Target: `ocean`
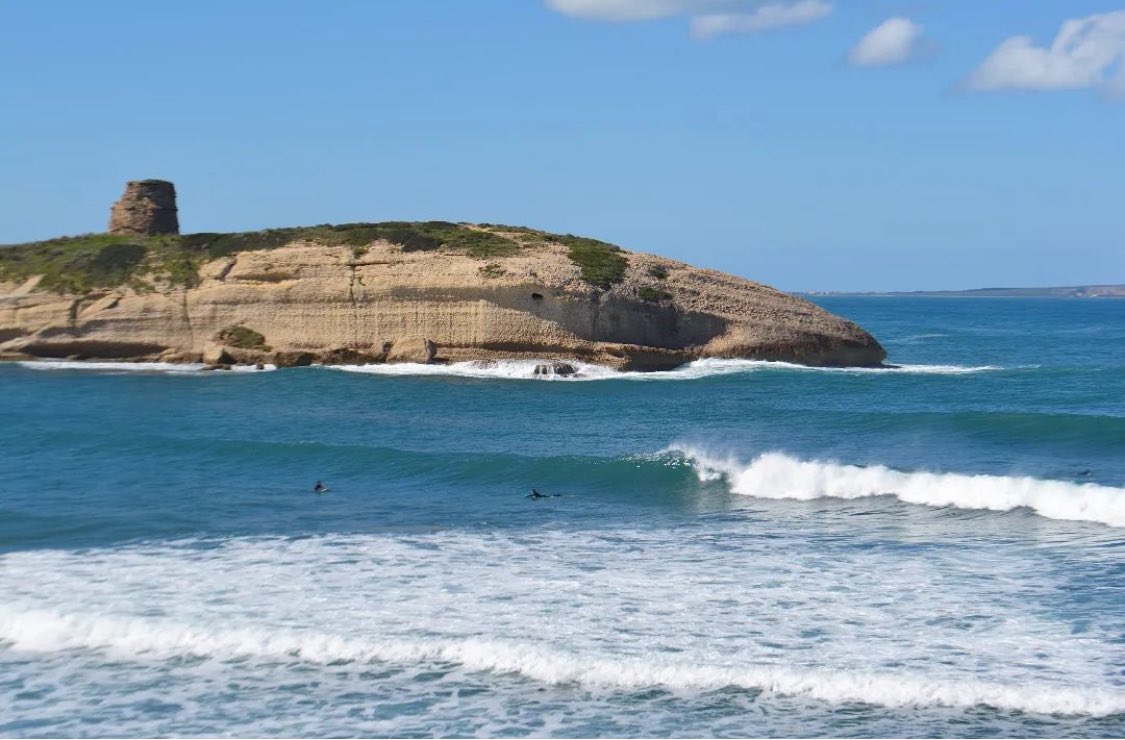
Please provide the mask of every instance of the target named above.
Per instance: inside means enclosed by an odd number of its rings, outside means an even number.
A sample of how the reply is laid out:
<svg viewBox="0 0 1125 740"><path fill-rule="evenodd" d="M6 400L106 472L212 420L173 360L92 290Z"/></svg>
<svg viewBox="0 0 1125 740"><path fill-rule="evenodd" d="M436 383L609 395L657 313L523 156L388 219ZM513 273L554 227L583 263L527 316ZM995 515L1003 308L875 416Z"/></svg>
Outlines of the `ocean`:
<svg viewBox="0 0 1125 740"><path fill-rule="evenodd" d="M824 297L818 303L861 324L884 342L893 370L812 369L780 364L712 360L661 374L623 374L586 366L578 379L534 379L533 364L343 367L227 372L153 364L5 363L0 371L0 736L968 736L1076 737L1125 735L1125 300Z"/></svg>

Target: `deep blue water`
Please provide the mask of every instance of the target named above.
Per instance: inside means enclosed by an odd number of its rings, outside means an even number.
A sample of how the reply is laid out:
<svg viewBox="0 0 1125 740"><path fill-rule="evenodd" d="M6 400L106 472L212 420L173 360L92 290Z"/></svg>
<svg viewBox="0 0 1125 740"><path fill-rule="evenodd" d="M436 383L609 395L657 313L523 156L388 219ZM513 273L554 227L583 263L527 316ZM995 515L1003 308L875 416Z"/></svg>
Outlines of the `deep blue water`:
<svg viewBox="0 0 1125 740"><path fill-rule="evenodd" d="M499 369L317 368L231 373L164 368L6 364L0 370L0 735L589 735L1122 736L1125 722L1125 300L837 298L818 302L860 323L883 342L897 371L814 370L758 363L704 363L668 374L543 381L516 363ZM332 489L320 497L309 490L319 478ZM553 497L527 500L533 486Z"/></svg>

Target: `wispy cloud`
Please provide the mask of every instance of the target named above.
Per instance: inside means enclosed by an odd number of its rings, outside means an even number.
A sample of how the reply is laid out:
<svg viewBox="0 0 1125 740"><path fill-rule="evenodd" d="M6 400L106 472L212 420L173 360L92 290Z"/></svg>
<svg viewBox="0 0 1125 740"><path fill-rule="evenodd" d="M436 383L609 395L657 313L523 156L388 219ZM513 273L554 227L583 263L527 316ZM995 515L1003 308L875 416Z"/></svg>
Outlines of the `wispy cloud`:
<svg viewBox="0 0 1125 740"><path fill-rule="evenodd" d="M833 0L545 0L547 7L569 16L589 20L616 22L645 21L684 15L691 17L691 35L699 40L722 34L751 33L811 23L828 16L833 10Z"/></svg>
<svg viewBox="0 0 1125 740"><path fill-rule="evenodd" d="M1013 90L1046 91L1092 88L1109 97L1125 98L1125 10L1065 21L1049 47L1036 46L1033 39L1027 36L1016 36L1003 41L964 82L964 89L979 92Z"/></svg>
<svg viewBox="0 0 1125 740"><path fill-rule="evenodd" d="M546 0L547 7L569 16L591 20L618 22L639 21L670 17L678 15L711 12L739 5L738 0Z"/></svg>
<svg viewBox="0 0 1125 740"><path fill-rule="evenodd" d="M866 34L851 50L848 56L849 61L853 66L878 67L901 65L914 60L923 55L925 48L922 26L906 18L896 17L885 21Z"/></svg>
<svg viewBox="0 0 1125 740"><path fill-rule="evenodd" d="M723 34L740 33L752 33L791 26L803 25L815 22L829 15L833 9L833 3L825 0L801 0L794 3L774 3L761 6L751 12L697 15L691 19L691 36L701 39Z"/></svg>

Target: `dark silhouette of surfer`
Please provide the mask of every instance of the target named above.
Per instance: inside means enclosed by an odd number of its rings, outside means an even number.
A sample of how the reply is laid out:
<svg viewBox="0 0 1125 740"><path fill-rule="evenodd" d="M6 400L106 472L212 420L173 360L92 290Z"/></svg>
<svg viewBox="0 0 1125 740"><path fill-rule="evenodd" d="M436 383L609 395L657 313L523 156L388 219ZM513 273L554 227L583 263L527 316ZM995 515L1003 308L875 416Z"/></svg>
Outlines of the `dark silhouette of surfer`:
<svg viewBox="0 0 1125 740"><path fill-rule="evenodd" d="M323 482L318 480L314 486L313 491L317 493L325 493L329 491L329 488L323 484Z"/></svg>
<svg viewBox="0 0 1125 740"><path fill-rule="evenodd" d="M561 494L544 494L533 488L529 494L525 497L532 499L541 499L555 497L559 497Z"/></svg>

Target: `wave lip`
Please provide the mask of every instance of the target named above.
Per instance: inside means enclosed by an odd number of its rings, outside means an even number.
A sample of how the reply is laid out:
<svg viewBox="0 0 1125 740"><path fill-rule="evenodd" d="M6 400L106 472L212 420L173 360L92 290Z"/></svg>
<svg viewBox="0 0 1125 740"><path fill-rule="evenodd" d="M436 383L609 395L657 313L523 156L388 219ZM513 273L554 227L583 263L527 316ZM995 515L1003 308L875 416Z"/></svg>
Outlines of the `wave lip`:
<svg viewBox="0 0 1125 740"><path fill-rule="evenodd" d="M580 381L611 380L655 381L670 380L680 381L764 371L782 371L878 375L961 375L1003 370L997 366L923 365L899 365L880 368L858 368L816 367L776 361L708 358L691 362L673 370L648 372L619 371L609 367L573 360L560 360L574 367L577 372L573 375L536 375L535 368L546 363L536 360L463 361L443 365L412 363L322 366L332 370L386 376L435 376L521 380Z"/></svg>
<svg viewBox="0 0 1125 740"><path fill-rule="evenodd" d="M855 499L889 494L906 503L935 507L951 507L969 510L1007 511L1025 507L1045 518L1099 523L1114 527L1125 527L1125 489L1089 483L1082 484L1021 476L1015 477L995 475L898 471L882 465L863 466L800 459L776 452L762 454L746 465L732 457L722 458L691 446L673 446L669 451L681 454L693 465L700 480L726 479L731 492L760 498L806 500L825 498Z"/></svg>
<svg viewBox="0 0 1125 740"><path fill-rule="evenodd" d="M545 683L632 690L657 686L671 689L714 690L731 686L787 696L803 696L834 704L874 704L888 707L937 706L964 708L983 706L1042 714L1104 716L1125 712L1125 695L1099 686L1009 685L994 682L932 679L913 673L900 674L836 671L825 669L798 669L768 665L744 665L668 662L637 655L617 658L589 657L531 644L475 639L400 640L351 639L328 634L287 630L238 629L216 632L193 626L141 618L69 616L52 612L3 610L0 614L0 642L15 650L37 653L82 649L102 650L129 660L161 659L189 654L223 660L234 658L293 659L315 664L329 664L341 661L373 661L413 664L421 662L457 663L465 671L517 675Z"/></svg>

